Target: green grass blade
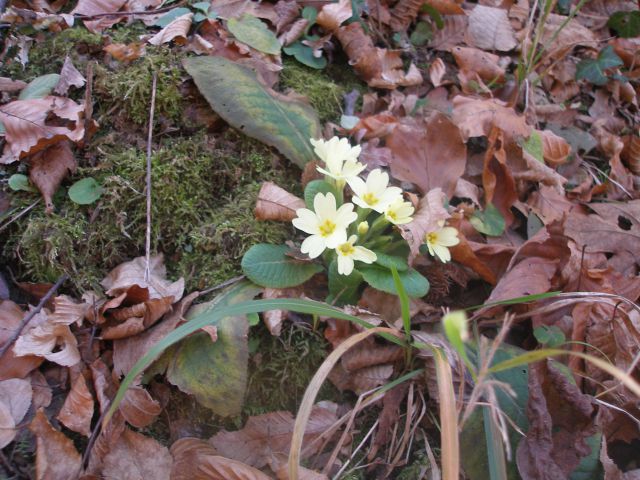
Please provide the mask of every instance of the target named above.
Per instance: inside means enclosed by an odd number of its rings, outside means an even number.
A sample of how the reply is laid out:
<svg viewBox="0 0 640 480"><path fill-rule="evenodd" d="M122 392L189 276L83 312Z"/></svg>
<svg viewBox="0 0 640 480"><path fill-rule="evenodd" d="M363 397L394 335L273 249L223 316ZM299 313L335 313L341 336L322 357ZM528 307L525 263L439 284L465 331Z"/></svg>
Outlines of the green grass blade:
<svg viewBox="0 0 640 480"><path fill-rule="evenodd" d="M502 305L511 305L518 304L540 300L550 298L557 296L563 292L557 291L553 292L549 292L538 294L530 295L508 299L474 306L465 308L464 310L476 310L481 308Z"/></svg>
<svg viewBox="0 0 640 480"><path fill-rule="evenodd" d="M489 406L482 407L484 429L487 447L487 457L490 475L490 480L507 480L506 461L501 437L497 427L490 413Z"/></svg>

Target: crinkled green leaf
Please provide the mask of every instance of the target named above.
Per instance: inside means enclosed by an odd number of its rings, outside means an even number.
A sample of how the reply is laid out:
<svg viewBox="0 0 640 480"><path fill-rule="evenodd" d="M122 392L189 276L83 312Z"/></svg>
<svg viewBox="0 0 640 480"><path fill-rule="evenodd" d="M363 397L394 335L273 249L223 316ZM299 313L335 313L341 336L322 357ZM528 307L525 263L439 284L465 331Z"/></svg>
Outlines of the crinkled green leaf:
<svg viewBox="0 0 640 480"><path fill-rule="evenodd" d="M392 272L388 268L375 265L363 265L358 267L364 278L367 283L374 288L392 294L397 295ZM407 269L409 270L397 272L406 291L407 295L413 298L420 298L427 294L429 289L429 283L427 279L414 269Z"/></svg>
<svg viewBox="0 0 640 480"><path fill-rule="evenodd" d="M245 254L241 263L243 273L253 282L264 287L277 288L285 288L292 287L302 284L314 275L322 270L322 266L314 262L297 260L285 254L291 249L285 245L258 244L251 247Z"/></svg>
<svg viewBox="0 0 640 480"><path fill-rule="evenodd" d="M277 56L280 52L281 46L275 34L268 28L266 24L256 17L246 14L244 14L240 19L232 18L228 20L227 25L230 32L234 35L236 39L246 44L259 51Z"/></svg>
<svg viewBox="0 0 640 480"><path fill-rule="evenodd" d="M317 114L310 106L303 102L289 98L266 89L257 79L255 74L252 70L221 57L193 57L183 60L184 67L193 78L198 88L211 106L223 119L246 134L276 148L285 156L300 167L316 158L309 138L320 138L320 126Z"/></svg>
<svg viewBox="0 0 640 480"><path fill-rule="evenodd" d="M36 78L29 83L20 93L18 99L23 100L40 99L50 95L60 79L60 74L47 74Z"/></svg>

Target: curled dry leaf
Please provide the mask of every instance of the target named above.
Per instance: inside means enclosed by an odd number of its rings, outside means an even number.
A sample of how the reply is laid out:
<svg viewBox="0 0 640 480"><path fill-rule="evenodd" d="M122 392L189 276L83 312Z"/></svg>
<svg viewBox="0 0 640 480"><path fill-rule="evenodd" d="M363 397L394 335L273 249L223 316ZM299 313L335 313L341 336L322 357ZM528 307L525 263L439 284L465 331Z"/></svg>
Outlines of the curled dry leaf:
<svg viewBox="0 0 640 480"><path fill-rule="evenodd" d="M29 177L31 181L38 189L41 193L44 199L47 213L52 213L54 209L52 199L59 187L62 181L71 173L75 172L77 165L75 158L71 150L68 140L63 140L40 151L30 159Z"/></svg>
<svg viewBox="0 0 640 480"><path fill-rule="evenodd" d="M162 409L161 405L155 400L151 396L148 391L138 384L131 387L127 390L120 406L120 411L127 422L137 428L143 428L151 424L160 413Z"/></svg>
<svg viewBox="0 0 640 480"><path fill-rule="evenodd" d="M450 216L444 206L445 193L439 188L436 188L429 191L420 201L413 217L413 221L407 224L399 226L401 236L408 242L411 252L409 258L410 264L418 256L420 247L425 241L426 234L441 228L440 223L446 220Z"/></svg>
<svg viewBox="0 0 640 480"><path fill-rule="evenodd" d="M571 152L571 147L565 139L548 130L541 131L538 131L542 139L543 145L543 154L544 160L552 166L557 166L566 163L568 157Z"/></svg>
<svg viewBox="0 0 640 480"><path fill-rule="evenodd" d="M468 19L468 26L465 38L468 45L486 50L509 51L518 45L514 32L507 15L507 11L501 8L491 7L478 4L471 12Z"/></svg>
<svg viewBox="0 0 640 480"><path fill-rule="evenodd" d="M450 50L460 68L461 73L470 74L477 74L480 79L486 82L504 81L505 69L499 65L500 57L474 48L456 46Z"/></svg>
<svg viewBox="0 0 640 480"><path fill-rule="evenodd" d="M31 355L39 356L63 366L73 366L81 360L76 338L70 330L69 326L62 324L55 324L50 322L45 315L45 320L40 324L23 333L17 340L14 346L14 352L16 356Z"/></svg>
<svg viewBox="0 0 640 480"><path fill-rule="evenodd" d="M94 412L94 399L87 386L84 376L80 374L73 384L58 415L58 420L71 430L89 437L91 434L91 422Z"/></svg>
<svg viewBox="0 0 640 480"><path fill-rule="evenodd" d="M136 42L127 44L116 43L105 46L103 50L112 56L117 61L128 63L139 58L145 54L145 46L143 43Z"/></svg>
<svg viewBox="0 0 640 480"><path fill-rule="evenodd" d="M323 6L316 19L316 23L329 32L336 33L342 23L352 17L352 6L350 0L340 0L335 3L330 3Z"/></svg>
<svg viewBox="0 0 640 480"><path fill-rule="evenodd" d="M633 174L640 175L640 136L634 135L630 135L625 138L624 147L621 153L621 157L625 164Z"/></svg>
<svg viewBox="0 0 640 480"><path fill-rule="evenodd" d="M382 346L378 346L360 345L349 350L341 359L342 366L346 371L351 372L375 365L392 363L403 358L404 353L403 349L394 345Z"/></svg>
<svg viewBox="0 0 640 480"><path fill-rule="evenodd" d="M256 219L263 221L276 221L289 222L296 217L296 210L305 207L305 202L301 199L278 186L272 182L264 182L259 192L254 212Z"/></svg>
<svg viewBox="0 0 640 480"><path fill-rule="evenodd" d="M186 42L187 35L192 23L193 13L188 13L173 20L169 24L148 40L148 43L156 46L173 41L182 44Z"/></svg>
<svg viewBox="0 0 640 480"><path fill-rule="evenodd" d="M36 413L34 418L29 427L29 428L36 438L37 447L36 454L36 479L59 480L63 480L76 479L81 470L81 456L77 451L72 441L59 431L53 428L41 408Z"/></svg>
<svg viewBox="0 0 640 480"><path fill-rule="evenodd" d="M263 313L263 319L270 333L275 336L279 336L282 329L282 324L288 314L288 311L282 310L270 310ZM281 289L265 288L263 294L263 299L294 298L305 298L304 288L300 287L295 287L293 288Z"/></svg>
<svg viewBox="0 0 640 480"><path fill-rule="evenodd" d="M446 67L442 59L438 57L432 63L429 68L429 74L430 80L434 87L438 87L438 86L442 85L442 80L446 72Z"/></svg>
<svg viewBox="0 0 640 480"><path fill-rule="evenodd" d="M309 23L308 20L303 18L298 20L291 25L287 30L278 37L279 42L284 46L288 46L290 45L303 36L306 30ZM315 49L314 52L315 55Z"/></svg>
<svg viewBox="0 0 640 480"><path fill-rule="evenodd" d="M393 31L396 32L406 30L416 18L424 2L421 0L400 0L392 7L391 14L390 25Z"/></svg>
<svg viewBox="0 0 640 480"><path fill-rule="evenodd" d="M74 9L70 13L90 16L118 12L126 4L128 0L80 0ZM85 20L84 24L87 29L93 33L99 33L103 30L123 20L125 16L105 16L94 20Z"/></svg>
<svg viewBox="0 0 640 480"><path fill-rule="evenodd" d="M173 460L169 450L153 439L129 429L125 429L121 436L104 458L101 478L108 480L120 480L125 478L131 480L170 480L170 476Z"/></svg>
<svg viewBox="0 0 640 480"><path fill-rule="evenodd" d="M174 300L172 296L156 299L151 299L135 305L131 307L127 307L105 312L107 321L102 330L102 338L112 340L133 336L145 330L156 323L165 313L169 311Z"/></svg>
<svg viewBox="0 0 640 480"><path fill-rule="evenodd" d="M429 43L429 47L439 51L449 51L454 47L462 43L463 42L468 20L466 15L447 15L443 17L444 25L442 29L436 29L433 35L433 39Z"/></svg>
<svg viewBox="0 0 640 480"><path fill-rule="evenodd" d="M22 421L30 407L32 399L32 389L31 384L28 380L16 379L9 379L0 382L0 448L4 448L8 444L14 439L17 433L15 427Z"/></svg>
<svg viewBox="0 0 640 480"><path fill-rule="evenodd" d="M0 163L11 163L27 155L35 153L50 145L66 139L77 142L84 138L84 122L82 118L85 106L76 104L72 99L50 96L44 98L25 100L17 100L3 106L0 110L0 120L4 125L6 130L5 139L7 143L5 147L4 155L0 159ZM57 120L54 125L50 120L52 117Z"/></svg>
<svg viewBox="0 0 640 480"><path fill-rule="evenodd" d="M342 391L347 390L352 391L357 394L369 391L386 383L393 373L394 369L393 365L388 364L380 365L376 365L351 372L347 372L341 364L337 364L330 373L328 378L333 383L335 387Z"/></svg>
<svg viewBox="0 0 640 480"><path fill-rule="evenodd" d="M48 315L48 319L53 323L58 323L68 325L75 323L80 327L87 312L90 307L90 305L86 303L77 303L70 297L65 295L61 295L54 298L54 312Z"/></svg>
<svg viewBox="0 0 640 480"><path fill-rule="evenodd" d="M82 87L86 82L82 74L77 70L69 56L66 56L60 75L58 83L54 88L54 92L60 95L66 95L71 86L78 88Z"/></svg>
<svg viewBox="0 0 640 480"><path fill-rule="evenodd" d="M26 356L17 356L14 350L15 344L0 357L0 380L4 380L12 378L24 378L33 370L39 366L44 360L40 357L32 355ZM4 345L11 337L19 326L25 314L18 305L9 300L0 301L0 346Z"/></svg>

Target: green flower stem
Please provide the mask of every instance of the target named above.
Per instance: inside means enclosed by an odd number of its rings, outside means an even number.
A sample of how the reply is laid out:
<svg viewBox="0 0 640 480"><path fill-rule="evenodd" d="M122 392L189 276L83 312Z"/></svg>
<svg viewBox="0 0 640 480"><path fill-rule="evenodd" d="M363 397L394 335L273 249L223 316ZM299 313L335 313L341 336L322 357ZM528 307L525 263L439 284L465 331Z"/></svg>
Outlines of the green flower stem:
<svg viewBox="0 0 640 480"><path fill-rule="evenodd" d="M381 233L382 233L389 224L385 216L381 214L373 223L364 239L365 243L369 238L375 238L373 237Z"/></svg>
<svg viewBox="0 0 640 480"><path fill-rule="evenodd" d="M335 251L332 249L327 249L323 252L322 256L325 265L328 267L334 259L335 257Z"/></svg>
<svg viewBox="0 0 640 480"><path fill-rule="evenodd" d="M392 236L388 235L382 235L372 239L364 245L367 248L374 250L380 250L386 252L392 240Z"/></svg>
<svg viewBox="0 0 640 480"><path fill-rule="evenodd" d="M340 207L344 202L344 193L345 181L343 180L335 180L334 178L334 184L336 192L336 199L337 207Z"/></svg>

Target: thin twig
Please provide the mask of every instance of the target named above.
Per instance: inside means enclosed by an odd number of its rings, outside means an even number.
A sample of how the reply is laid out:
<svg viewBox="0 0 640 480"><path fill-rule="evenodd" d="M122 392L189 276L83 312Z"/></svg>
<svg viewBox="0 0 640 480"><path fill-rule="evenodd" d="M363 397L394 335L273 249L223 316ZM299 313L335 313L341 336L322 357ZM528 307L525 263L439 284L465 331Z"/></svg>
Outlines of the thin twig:
<svg viewBox="0 0 640 480"><path fill-rule="evenodd" d="M42 298L36 308L27 314L21 322L18 328L14 332L7 342L0 349L0 357L2 357L7 350L13 345L29 322L33 319L36 314L38 314L63 283L69 278L67 274L63 274Z"/></svg>
<svg viewBox="0 0 640 480"><path fill-rule="evenodd" d="M235 277L209 288L199 293L202 297L203 296L231 285L236 283L244 279L246 275L241 275L236 277Z"/></svg>
<svg viewBox="0 0 640 480"><path fill-rule="evenodd" d="M27 213L37 205L41 200L40 198L33 203L29 206L22 210L19 214L15 216L6 223L0 226L0 232L1 232L14 222L16 221Z"/></svg>
<svg viewBox="0 0 640 480"><path fill-rule="evenodd" d="M151 200L151 163L153 127L156 94L157 78L157 72L153 71L151 99L147 145L146 166L147 170L146 175L146 243L145 245L146 259L145 273L144 278L146 283L148 283L150 278L151 232L151 209L152 205Z"/></svg>

